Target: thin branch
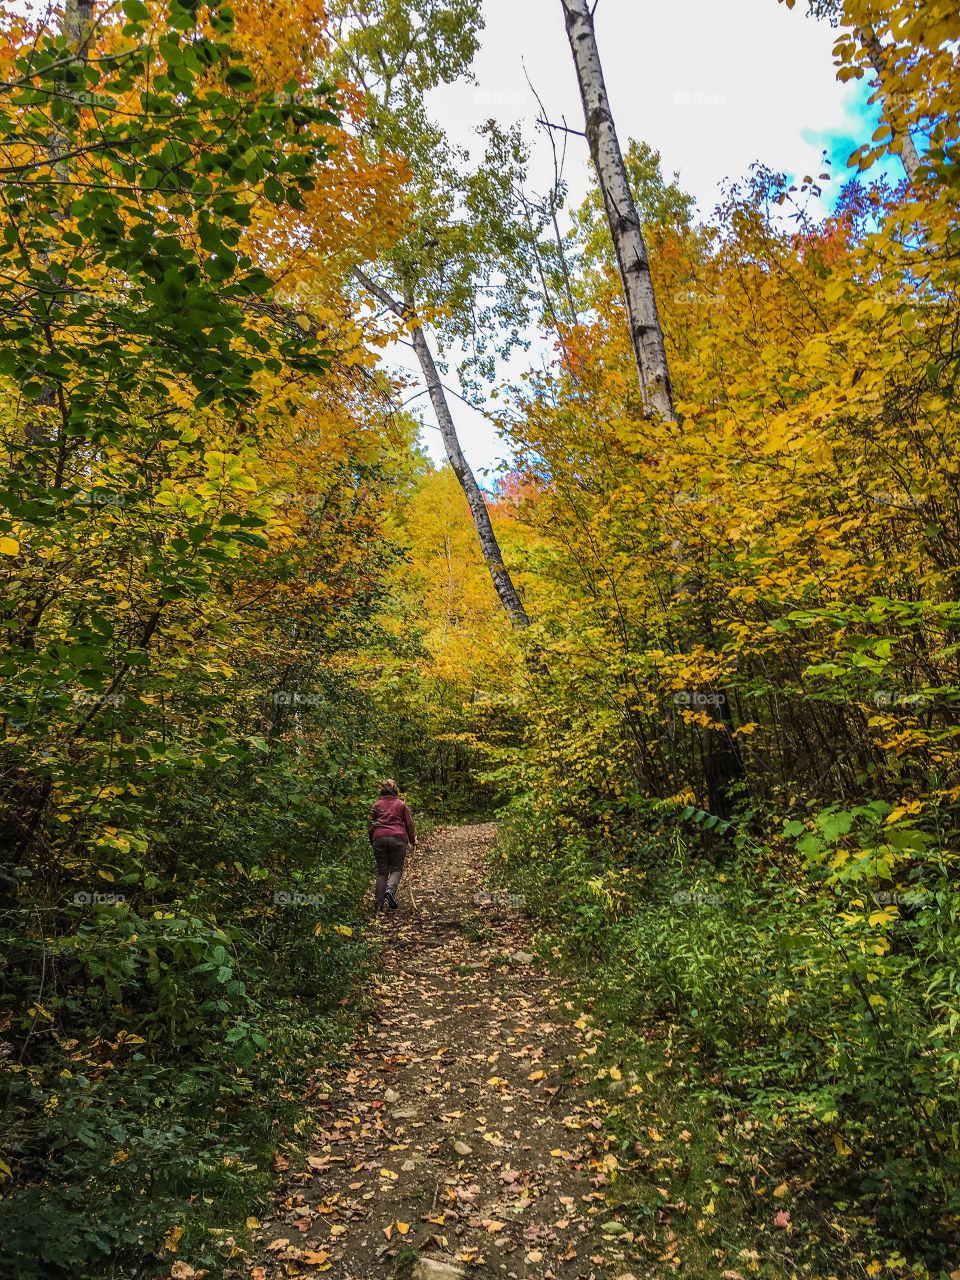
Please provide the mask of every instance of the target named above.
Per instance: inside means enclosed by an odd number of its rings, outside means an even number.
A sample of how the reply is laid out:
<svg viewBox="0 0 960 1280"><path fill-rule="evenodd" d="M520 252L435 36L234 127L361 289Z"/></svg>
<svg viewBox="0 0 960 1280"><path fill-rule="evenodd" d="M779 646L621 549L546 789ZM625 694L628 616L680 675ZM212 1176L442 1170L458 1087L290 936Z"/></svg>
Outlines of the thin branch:
<svg viewBox="0 0 960 1280"><path fill-rule="evenodd" d="M563 125L553 123L539 117L537 123L551 130L557 130L568 134L572 134L586 139L587 135L584 131L579 130Z"/></svg>

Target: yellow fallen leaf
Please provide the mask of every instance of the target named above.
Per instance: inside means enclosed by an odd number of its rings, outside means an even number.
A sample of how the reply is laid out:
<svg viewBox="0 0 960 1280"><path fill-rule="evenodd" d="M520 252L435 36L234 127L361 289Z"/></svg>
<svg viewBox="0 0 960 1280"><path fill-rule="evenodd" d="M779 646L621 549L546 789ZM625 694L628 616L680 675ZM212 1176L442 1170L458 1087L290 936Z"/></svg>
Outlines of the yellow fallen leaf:
<svg viewBox="0 0 960 1280"><path fill-rule="evenodd" d="M535 1082L547 1078L547 1073L542 1070L531 1072L527 1077L528 1081Z"/></svg>
<svg viewBox="0 0 960 1280"><path fill-rule="evenodd" d="M330 1258L330 1254L323 1250L316 1251L310 1250L305 1251L301 1261L309 1265L316 1266L322 1266L328 1262Z"/></svg>
<svg viewBox="0 0 960 1280"><path fill-rule="evenodd" d="M846 1157L852 1154L852 1148L838 1135L834 1135L834 1143L838 1156Z"/></svg>
<svg viewBox="0 0 960 1280"><path fill-rule="evenodd" d="M333 925L335 931L345 937L351 937L353 934L353 928L342 924Z"/></svg>
<svg viewBox="0 0 960 1280"><path fill-rule="evenodd" d="M787 1195L790 1186L786 1183L782 1183L776 1187L772 1193L774 1198L782 1198Z"/></svg>
<svg viewBox="0 0 960 1280"><path fill-rule="evenodd" d="M342 1224L336 1224L331 1226L330 1231L331 1237L336 1237L345 1234L347 1230L346 1226Z"/></svg>
<svg viewBox="0 0 960 1280"><path fill-rule="evenodd" d="M531 1263L540 1263L543 1259L543 1252L535 1249L530 1251L526 1255L526 1262Z"/></svg>
<svg viewBox="0 0 960 1280"><path fill-rule="evenodd" d="M19 544L17 540L8 536L2 536L0 539L0 554L15 556L19 553Z"/></svg>
<svg viewBox="0 0 960 1280"><path fill-rule="evenodd" d="M164 1247L167 1251L175 1253L183 1234L183 1226L177 1225L171 1229L164 1241Z"/></svg>
<svg viewBox="0 0 960 1280"><path fill-rule="evenodd" d="M410 1229L410 1223L398 1221L396 1225L397 1232L403 1235L408 1233Z"/></svg>

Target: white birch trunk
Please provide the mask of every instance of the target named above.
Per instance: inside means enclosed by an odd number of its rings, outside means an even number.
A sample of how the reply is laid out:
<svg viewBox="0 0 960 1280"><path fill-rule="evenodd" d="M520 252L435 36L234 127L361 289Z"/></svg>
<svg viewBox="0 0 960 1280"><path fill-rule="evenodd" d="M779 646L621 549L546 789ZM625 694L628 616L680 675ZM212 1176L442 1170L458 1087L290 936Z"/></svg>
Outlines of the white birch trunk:
<svg viewBox="0 0 960 1280"><path fill-rule="evenodd" d="M646 409L668 419L674 419L672 387L642 227L633 199L607 95L596 39L590 0L562 0L567 32L577 73L584 112L586 135L600 186L620 271L631 333Z"/></svg>
<svg viewBox="0 0 960 1280"><path fill-rule="evenodd" d="M882 44L872 26L857 28L857 36L866 52L877 75L881 92L888 97L888 63ZM920 177L921 161L915 145L908 129L894 133L892 144L902 161L908 180L916 185Z"/></svg>
<svg viewBox="0 0 960 1280"><path fill-rule="evenodd" d="M354 268L354 275L367 291L409 324L412 341L440 430L448 459L466 497L483 556L498 595L513 625L519 628L529 626L529 619L503 560L483 493L463 453L436 365L412 298L406 298L402 304L358 269Z"/></svg>

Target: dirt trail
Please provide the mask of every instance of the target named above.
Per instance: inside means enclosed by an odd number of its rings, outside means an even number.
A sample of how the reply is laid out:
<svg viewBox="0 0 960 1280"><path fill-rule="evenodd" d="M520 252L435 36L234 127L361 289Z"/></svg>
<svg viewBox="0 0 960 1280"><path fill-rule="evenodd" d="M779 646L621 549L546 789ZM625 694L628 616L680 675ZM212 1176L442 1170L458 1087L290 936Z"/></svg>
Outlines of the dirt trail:
<svg viewBox="0 0 960 1280"><path fill-rule="evenodd" d="M627 1273L619 1241L600 1229L608 1220L603 1189L610 1164L601 1119L605 1104L586 1095L576 1074L585 1045L570 1037L585 1034L561 1022L551 981L528 950L529 933L519 911L484 892L484 856L495 833L492 824L443 829L423 847L401 888L400 909L376 923L382 933L385 976L379 986L377 1011L353 1046L351 1066L319 1082L309 1105L318 1125L311 1144L308 1173L286 1173L273 1221L264 1222L263 1251L251 1274L256 1279L320 1273L348 1280L378 1277L526 1277L593 1280Z"/></svg>

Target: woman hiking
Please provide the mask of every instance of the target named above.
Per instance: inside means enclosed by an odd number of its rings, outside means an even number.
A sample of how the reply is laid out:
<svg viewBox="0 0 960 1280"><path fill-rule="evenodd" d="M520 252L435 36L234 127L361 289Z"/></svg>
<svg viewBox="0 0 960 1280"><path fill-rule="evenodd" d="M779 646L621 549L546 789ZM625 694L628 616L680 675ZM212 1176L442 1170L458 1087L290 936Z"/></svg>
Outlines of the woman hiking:
<svg viewBox="0 0 960 1280"><path fill-rule="evenodd" d="M369 835L376 863L375 912L381 912L386 904L394 911L398 906L396 894L403 871L408 842L412 848L416 848L416 834L411 811L399 795L398 786L394 780L386 779L380 783L380 797L372 807L369 824Z"/></svg>

